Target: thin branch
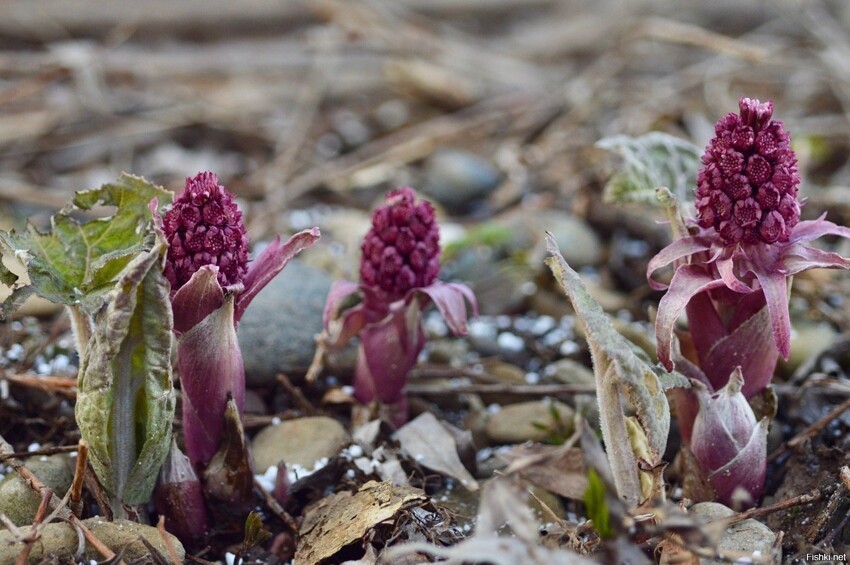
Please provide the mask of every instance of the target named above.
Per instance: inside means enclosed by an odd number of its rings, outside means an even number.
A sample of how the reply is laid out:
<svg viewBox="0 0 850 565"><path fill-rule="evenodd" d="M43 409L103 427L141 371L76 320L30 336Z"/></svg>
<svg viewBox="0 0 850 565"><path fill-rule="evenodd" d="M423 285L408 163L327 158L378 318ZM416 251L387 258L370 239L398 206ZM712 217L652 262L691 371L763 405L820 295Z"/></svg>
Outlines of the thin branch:
<svg viewBox="0 0 850 565"><path fill-rule="evenodd" d="M69 522L82 531L87 542L98 551L98 553L106 559L112 559L117 555L89 530L69 509L64 507L61 499L51 492L50 497L50 508L60 510L58 517ZM8 458L6 463L10 466L29 484L32 489L40 494L50 490L26 467L22 461L16 458ZM12 447L0 434L0 455L15 453Z"/></svg>
<svg viewBox="0 0 850 565"><path fill-rule="evenodd" d="M806 428L778 448L769 456L768 461L773 461L788 449L795 448L803 442L819 434L831 421L836 419L842 415L845 411L850 410L850 397L843 402L823 417Z"/></svg>
<svg viewBox="0 0 850 565"><path fill-rule="evenodd" d="M70 495L70 501L69 506L76 516L81 516L82 510L82 491L88 460L88 444L83 440L79 440L78 453L73 480L69 491Z"/></svg>

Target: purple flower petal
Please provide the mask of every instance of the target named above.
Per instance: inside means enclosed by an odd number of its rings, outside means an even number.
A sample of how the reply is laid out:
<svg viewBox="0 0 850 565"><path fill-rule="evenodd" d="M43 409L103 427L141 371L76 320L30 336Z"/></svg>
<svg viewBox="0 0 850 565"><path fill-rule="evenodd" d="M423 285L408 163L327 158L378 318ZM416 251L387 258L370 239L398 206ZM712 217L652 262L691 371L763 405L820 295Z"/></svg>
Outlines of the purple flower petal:
<svg viewBox="0 0 850 565"><path fill-rule="evenodd" d="M850 228L843 226L839 226L831 222L825 220L826 213L823 213L818 219L799 222L791 231L790 236L790 243L804 242L813 240L825 235L836 235L841 237L850 238Z"/></svg>
<svg viewBox="0 0 850 565"><path fill-rule="evenodd" d="M771 326L776 347L780 355L787 360L790 352L790 335L791 329L788 299L787 277L785 272L776 270L762 264L754 264L755 273L764 293L770 318Z"/></svg>
<svg viewBox="0 0 850 565"><path fill-rule="evenodd" d="M720 287L725 285L723 281L712 277L701 266L693 265L684 265L679 268L674 275L669 289L660 302L656 322L656 336L659 361L669 370L673 369L673 363L670 356L673 331L676 321L692 297L701 292Z"/></svg>
<svg viewBox="0 0 850 565"><path fill-rule="evenodd" d="M730 290L740 293L748 293L752 291L751 287L741 281L736 275L734 271L734 261L732 257L725 257L717 259L716 264L721 278Z"/></svg>
<svg viewBox="0 0 850 565"><path fill-rule="evenodd" d="M685 237L675 241L663 249L649 261L647 272L647 279L650 287L656 290L662 290L666 289L668 285L655 281L652 277L656 271L678 260L696 253L709 250L710 246L703 237Z"/></svg>
<svg viewBox="0 0 850 565"><path fill-rule="evenodd" d="M332 321L338 318L341 310L348 298L359 291L360 285L350 281L344 280L337 280L331 286L326 301L323 313L323 324L326 329Z"/></svg>
<svg viewBox="0 0 850 565"><path fill-rule="evenodd" d="M253 262L243 280L244 290L236 299L234 319L237 324L243 313L253 299L288 263L297 254L304 249L313 245L320 237L319 228L315 227L308 230L304 230L290 237L285 243L281 244L280 236L276 237Z"/></svg>
<svg viewBox="0 0 850 565"><path fill-rule="evenodd" d="M472 290L463 284L455 283L444 283L438 281L426 287L415 289L415 292L421 292L427 295L434 303L452 331L456 335L466 335L468 331L466 301L471 304L474 316L478 316L477 302Z"/></svg>
<svg viewBox="0 0 850 565"><path fill-rule="evenodd" d="M841 268L846 269L850 268L850 259L843 257L836 253L801 245L796 245L783 257L782 261L784 269L789 276L811 269L818 268Z"/></svg>
<svg viewBox="0 0 850 565"><path fill-rule="evenodd" d="M245 378L243 362L234 326L234 300L232 295L226 298L223 305L198 323L179 338L177 344L177 365L182 388L184 440L187 454L195 464L206 464L219 448L222 440L225 410L229 397L233 398L240 414L244 406L245 394Z"/></svg>
<svg viewBox="0 0 850 565"><path fill-rule="evenodd" d="M186 283L172 296L172 308L174 316L174 331L179 335L190 330L213 312L222 306L224 299L224 291L217 280L218 272L218 267L214 265L209 265L199 268Z"/></svg>
<svg viewBox="0 0 850 565"><path fill-rule="evenodd" d="M711 382L714 389L718 390L727 384L728 377L739 366L745 377L743 393L746 398L751 398L763 390L771 382L778 356L771 330L769 313L767 307L763 307L758 313L747 320L730 334L717 341L706 356L701 358L701 364Z"/></svg>

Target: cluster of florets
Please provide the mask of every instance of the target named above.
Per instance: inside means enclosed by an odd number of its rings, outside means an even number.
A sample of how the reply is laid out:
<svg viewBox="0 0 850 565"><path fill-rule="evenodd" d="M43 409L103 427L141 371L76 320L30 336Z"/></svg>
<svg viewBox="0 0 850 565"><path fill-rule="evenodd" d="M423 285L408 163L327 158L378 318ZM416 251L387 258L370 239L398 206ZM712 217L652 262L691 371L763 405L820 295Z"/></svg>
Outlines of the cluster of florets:
<svg viewBox="0 0 850 565"><path fill-rule="evenodd" d="M799 178L796 156L790 147L790 137L781 122L772 120L773 102L761 103L757 99L743 98L739 102L740 114L729 113L715 125L716 136L711 140L702 159L705 166L699 173L696 200L699 225L704 228L715 228L727 245L738 244L771 243L788 240L791 228L799 222L800 208L797 198Z"/></svg>
<svg viewBox="0 0 850 565"><path fill-rule="evenodd" d="M218 283L225 287L241 282L247 270L248 256L248 241L242 217L232 195L220 184L216 175L210 172L203 172L187 179L185 189L175 200L172 207L165 215L163 223L164 230L169 246L164 273L175 291L184 285L199 268L205 265L218 265Z"/></svg>
<svg viewBox="0 0 850 565"><path fill-rule="evenodd" d="M372 217L372 227L365 237L361 247L362 255L360 270L361 282L366 285L379 287L393 299L402 298L410 289L428 286L435 281L439 273L440 261L439 231L433 208L427 200L416 203L413 189L405 187L393 191L388 194L385 205L376 209Z"/></svg>

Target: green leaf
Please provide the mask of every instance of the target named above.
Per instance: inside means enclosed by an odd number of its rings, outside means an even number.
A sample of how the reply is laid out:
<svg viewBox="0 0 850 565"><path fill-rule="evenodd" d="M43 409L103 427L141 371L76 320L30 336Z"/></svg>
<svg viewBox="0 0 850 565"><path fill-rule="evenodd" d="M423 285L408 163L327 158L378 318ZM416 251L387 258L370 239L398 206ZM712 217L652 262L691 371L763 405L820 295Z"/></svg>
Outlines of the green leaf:
<svg viewBox="0 0 850 565"><path fill-rule="evenodd" d="M615 537L616 534L611 526L610 511L606 499L606 490L603 482L597 473L594 469L589 469L588 474L588 485L584 495L584 502L588 518L592 521L597 532L602 539L609 539Z"/></svg>
<svg viewBox="0 0 850 565"><path fill-rule="evenodd" d="M259 545L265 542L271 536L271 532L265 529L261 517L255 512L251 512L246 519L245 528L245 536L242 547L243 551Z"/></svg>
<svg viewBox="0 0 850 565"><path fill-rule="evenodd" d="M94 331L81 359L76 410L76 418L83 438L89 443L92 465L103 485L112 496L114 508L120 509L120 502L132 505L144 503L149 499L160 468L169 450L175 402L172 386L171 352L173 323L168 284L162 273L162 262L166 249L164 240L159 239L154 249L136 256L121 272L102 309L95 316Z"/></svg>
<svg viewBox="0 0 850 565"><path fill-rule="evenodd" d="M635 454L632 449L625 413L634 413L638 425L646 437L646 447L651 458L648 462L653 466L660 463L666 446L670 423L669 405L663 387L653 366L644 355L636 352L638 348L615 330L611 320L590 294L577 273L564 260L552 235L547 233L547 249L552 256L545 261L565 291L584 329L592 356L604 443L618 493L630 507L635 507L651 494L641 488L637 458L645 457L645 453Z"/></svg>
<svg viewBox="0 0 850 565"><path fill-rule="evenodd" d="M160 206L171 203L172 193L139 177L123 174L116 182L103 185L99 188L77 193L71 205L67 206L52 217L50 232L42 234L31 224L22 234L0 232L0 241L4 254L14 254L26 264L32 288L27 291L20 285L13 289L10 305L20 303L16 293L34 292L53 302L65 304L82 303L85 310L92 314L101 304L103 295L111 290L119 274L134 256L152 246L151 213L148 206L153 198L157 198ZM76 211L89 210L96 205L113 206L117 208L112 215L82 223L72 216ZM19 284L16 276L4 266L0 270L0 279L9 284ZM5 316L11 308L4 303L2 312Z"/></svg>
<svg viewBox="0 0 850 565"><path fill-rule="evenodd" d="M660 132L651 132L639 137L617 136L601 139L596 145L621 157L623 170L612 177L605 187L604 196L607 201L626 203L639 202L657 205L656 190L660 187L668 187L682 203L688 201L696 185L696 178L700 163L701 150L688 141Z"/></svg>

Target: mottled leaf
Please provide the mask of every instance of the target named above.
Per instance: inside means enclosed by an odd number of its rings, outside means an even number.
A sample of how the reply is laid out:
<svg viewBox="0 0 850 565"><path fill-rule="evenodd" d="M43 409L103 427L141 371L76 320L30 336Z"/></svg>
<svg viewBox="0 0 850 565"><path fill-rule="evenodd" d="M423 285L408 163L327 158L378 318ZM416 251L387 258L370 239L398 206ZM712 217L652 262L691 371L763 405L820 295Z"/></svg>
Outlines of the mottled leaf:
<svg viewBox="0 0 850 565"><path fill-rule="evenodd" d="M161 271L161 262L165 252L165 243L160 241L153 250L138 255L122 271L104 306L95 317L95 330L81 359L76 415L83 439L89 443L92 464L98 476L115 501L140 505L149 499L160 468L169 450L175 403L172 387L171 357L172 347L172 317L169 299L169 286Z"/></svg>
<svg viewBox="0 0 850 565"><path fill-rule="evenodd" d="M0 241L5 253L13 253L26 264L32 288L18 286L8 300L19 304L18 293L34 292L53 302L67 304L82 303L91 314L100 306L102 296L111 290L120 274L134 256L152 245L153 239L149 228L152 217L147 204L154 198L165 205L172 200L172 193L150 183L142 178L124 174L116 182L106 184L99 188L77 193L72 204L66 207L51 218L51 231L43 234L30 224L22 234L0 232ZM72 216L75 211L91 209L95 205L113 206L117 209L112 215L82 223ZM0 280L14 280L5 266L0 265Z"/></svg>
<svg viewBox="0 0 850 565"><path fill-rule="evenodd" d="M688 201L696 181L697 172L699 168L701 150L688 141L660 132L651 132L638 137L620 135L599 140L596 145L621 157L623 170L612 177L605 187L604 198L610 202L639 202L657 205L656 189L660 187L668 187L681 203Z"/></svg>
<svg viewBox="0 0 850 565"><path fill-rule="evenodd" d="M591 297L579 276L563 259L551 234L547 234L547 248L551 255L547 263L564 289L583 327L592 355L603 437L618 493L631 507L637 506L648 494L641 490L638 472L638 459L631 449L625 413L632 410L644 434L652 459L649 463L654 466L660 462L666 446L670 423L670 412L664 388L652 366L637 355L632 345L615 330L610 319L595 300Z"/></svg>
<svg viewBox="0 0 850 565"><path fill-rule="evenodd" d="M243 549L248 549L262 544L273 534L265 529L262 519L256 512L250 512L246 520L245 527L245 537L243 543Z"/></svg>

